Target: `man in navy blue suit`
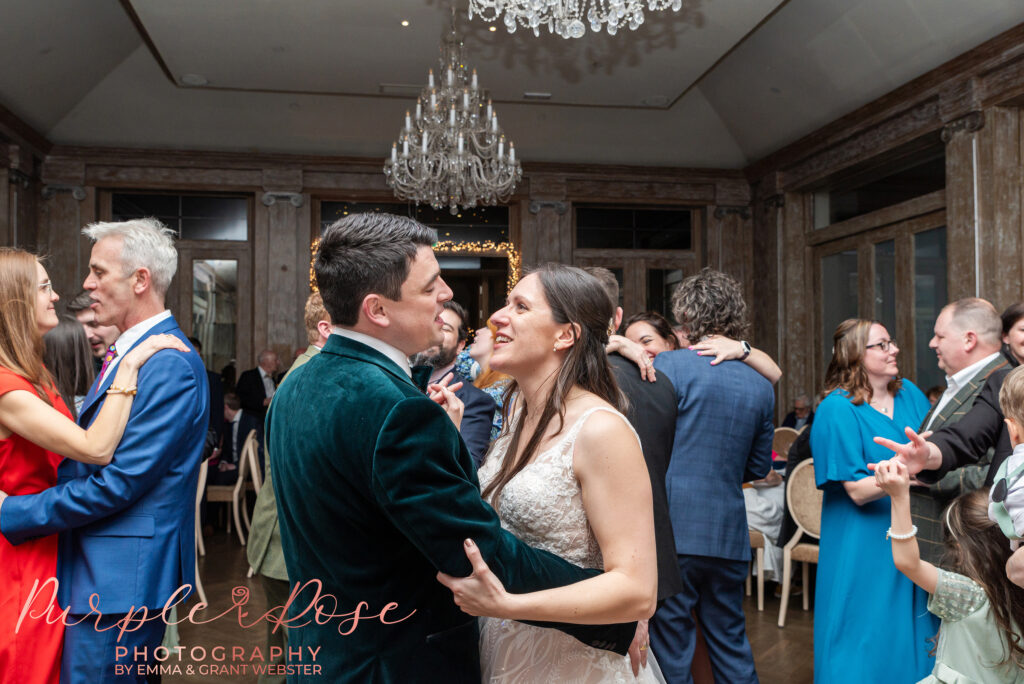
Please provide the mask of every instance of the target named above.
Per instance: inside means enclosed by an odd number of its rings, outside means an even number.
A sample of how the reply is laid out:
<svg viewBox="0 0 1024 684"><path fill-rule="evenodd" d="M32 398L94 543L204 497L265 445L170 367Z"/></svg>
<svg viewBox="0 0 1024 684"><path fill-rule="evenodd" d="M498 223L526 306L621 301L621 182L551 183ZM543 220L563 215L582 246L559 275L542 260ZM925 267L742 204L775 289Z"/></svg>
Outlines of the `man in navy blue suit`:
<svg viewBox="0 0 1024 684"><path fill-rule="evenodd" d="M414 356L411 365L424 365L433 367L429 382L434 383L439 381L450 372L454 374L450 384L461 382L463 386L454 393L465 405L459 432L470 451L474 463L479 468L490 445L491 427L497 405L489 395L473 385L471 381L454 371L456 356L464 349L468 333L466 322L467 314L464 308L454 301L447 301L441 314L443 338L441 344Z"/></svg>
<svg viewBox="0 0 1024 684"><path fill-rule="evenodd" d="M690 671L695 645L694 612L705 636L716 681L743 684L758 681L745 628L745 617L742 607L743 587L750 556L749 536L741 483L765 477L770 470L773 433L774 393L770 382L741 361L727 361L712 368L708 360L685 348L657 355L654 368L671 381L676 391L677 413L673 452L665 481L683 589L659 608L650 624L652 649L668 682L692 682ZM692 343L715 334L743 340L746 326L746 307L739 284L726 274L706 268L683 281L672 296L673 312Z"/></svg>
<svg viewBox="0 0 1024 684"><path fill-rule="evenodd" d="M61 532L58 560L59 605L69 609L61 667L61 681L66 684L89 684L118 681L145 681L139 666L155 663L154 652L162 641L166 625L159 617L138 625L139 612L122 636L115 625L130 612L146 608L151 618L183 584L194 584L194 507L200 459L207 429L209 396L206 372L198 353L164 350L154 355L138 372L137 392L125 431L109 465L102 467L66 460L59 466L57 485L37 494L7 497L0 507L0 531L13 543ZM94 242L85 289L90 291L97 322L123 330L113 345L116 353L85 398L78 422L84 427L92 423L110 388L119 359L150 335L168 333L188 342L163 302L178 262L171 231L152 218L118 223L96 223L84 231ZM116 674L115 664L132 665L130 676ZM90 598L93 594L102 618L91 615Z"/></svg>

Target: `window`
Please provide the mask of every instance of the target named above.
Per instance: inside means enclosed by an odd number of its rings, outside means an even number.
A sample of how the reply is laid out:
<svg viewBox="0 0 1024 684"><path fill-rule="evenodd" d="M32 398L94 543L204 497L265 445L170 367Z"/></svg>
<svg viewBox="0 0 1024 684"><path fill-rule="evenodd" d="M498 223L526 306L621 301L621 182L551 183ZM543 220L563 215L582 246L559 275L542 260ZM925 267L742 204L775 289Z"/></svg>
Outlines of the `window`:
<svg viewBox="0 0 1024 684"><path fill-rule="evenodd" d="M207 240L244 241L248 240L249 201L247 197L237 196L124 193L113 193L111 197L112 220L119 221L150 217L156 218L176 232L180 240Z"/></svg>
<svg viewBox="0 0 1024 684"><path fill-rule="evenodd" d="M576 247L583 249L629 249L688 250L692 248L692 236L693 218L691 209L647 209L603 207L576 207Z"/></svg>
<svg viewBox="0 0 1024 684"><path fill-rule="evenodd" d="M918 153L910 160L889 165L884 171L875 171L871 180L863 181L863 176L845 185L818 192L814 194L814 228L818 229L934 192L945 188L945 148L941 144Z"/></svg>
<svg viewBox="0 0 1024 684"><path fill-rule="evenodd" d="M406 203L370 203L323 201L321 205L321 232L336 221L350 214L375 212L388 213L414 218L420 222L437 230L439 240L459 243L491 241L497 243L508 241L509 214L508 207L477 207L462 211L453 217L447 209L435 210L427 205L417 205Z"/></svg>

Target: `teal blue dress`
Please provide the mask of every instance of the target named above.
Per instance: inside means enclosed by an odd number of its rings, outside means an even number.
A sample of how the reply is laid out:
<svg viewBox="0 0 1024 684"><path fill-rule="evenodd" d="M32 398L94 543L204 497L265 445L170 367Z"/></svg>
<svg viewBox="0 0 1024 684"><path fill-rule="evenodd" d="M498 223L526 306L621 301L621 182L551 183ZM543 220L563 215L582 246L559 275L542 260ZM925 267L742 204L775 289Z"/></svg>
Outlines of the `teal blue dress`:
<svg viewBox="0 0 1024 684"><path fill-rule="evenodd" d="M810 440L817 485L823 492L822 525L816 586L814 624L814 671L816 683L829 684L877 682L916 682L929 674L934 664L929 639L937 634L939 622L927 609L928 596L895 568L886 532L891 522L890 499L886 497L858 507L847 494L841 482L858 480L872 474L866 465L892 457L892 452L872 442L875 435L906 442L904 427L919 427L930 405L919 389L905 378L900 392L895 397L893 419L865 404L854 406L845 391L836 390L823 400L815 414Z"/></svg>

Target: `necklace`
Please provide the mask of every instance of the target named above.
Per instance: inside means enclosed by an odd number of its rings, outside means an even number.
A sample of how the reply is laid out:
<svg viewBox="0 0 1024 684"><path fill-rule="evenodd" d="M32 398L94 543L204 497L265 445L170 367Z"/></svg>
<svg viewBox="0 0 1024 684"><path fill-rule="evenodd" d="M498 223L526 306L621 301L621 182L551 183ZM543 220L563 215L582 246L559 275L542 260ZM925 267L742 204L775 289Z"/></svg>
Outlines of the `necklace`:
<svg viewBox="0 0 1024 684"><path fill-rule="evenodd" d="M886 415L890 415L890 408L882 403L872 401L868 403L872 406L872 407Z"/></svg>

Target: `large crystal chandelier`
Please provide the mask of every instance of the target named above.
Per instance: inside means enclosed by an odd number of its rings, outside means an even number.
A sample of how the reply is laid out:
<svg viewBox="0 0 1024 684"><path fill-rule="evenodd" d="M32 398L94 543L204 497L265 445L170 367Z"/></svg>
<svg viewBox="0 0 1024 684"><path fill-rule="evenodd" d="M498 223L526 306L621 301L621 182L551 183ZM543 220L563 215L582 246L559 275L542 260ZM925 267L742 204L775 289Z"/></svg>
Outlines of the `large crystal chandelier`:
<svg viewBox="0 0 1024 684"><path fill-rule="evenodd" d="M670 7L674 12L682 8L682 0L469 0L469 18L477 15L487 22L496 21L504 12L504 23L509 33L515 32L517 25L532 29L535 35L539 35L541 25L546 25L549 31L566 38L581 38L586 32L585 20L594 32L600 32L604 26L609 35L615 35L619 28L626 26L635 31L644 21L644 4L650 11L660 11Z"/></svg>
<svg viewBox="0 0 1024 684"><path fill-rule="evenodd" d="M448 206L454 216L460 208L471 208L477 204L492 205L507 201L522 176L521 162L516 158L514 145L505 138L486 90L480 87L475 69L470 73L462 56L463 45L456 32L453 8L451 29L442 42L439 73L429 70L428 81L417 101L414 115L406 110L404 123L384 167L386 179L398 198L430 204L435 210Z"/></svg>

